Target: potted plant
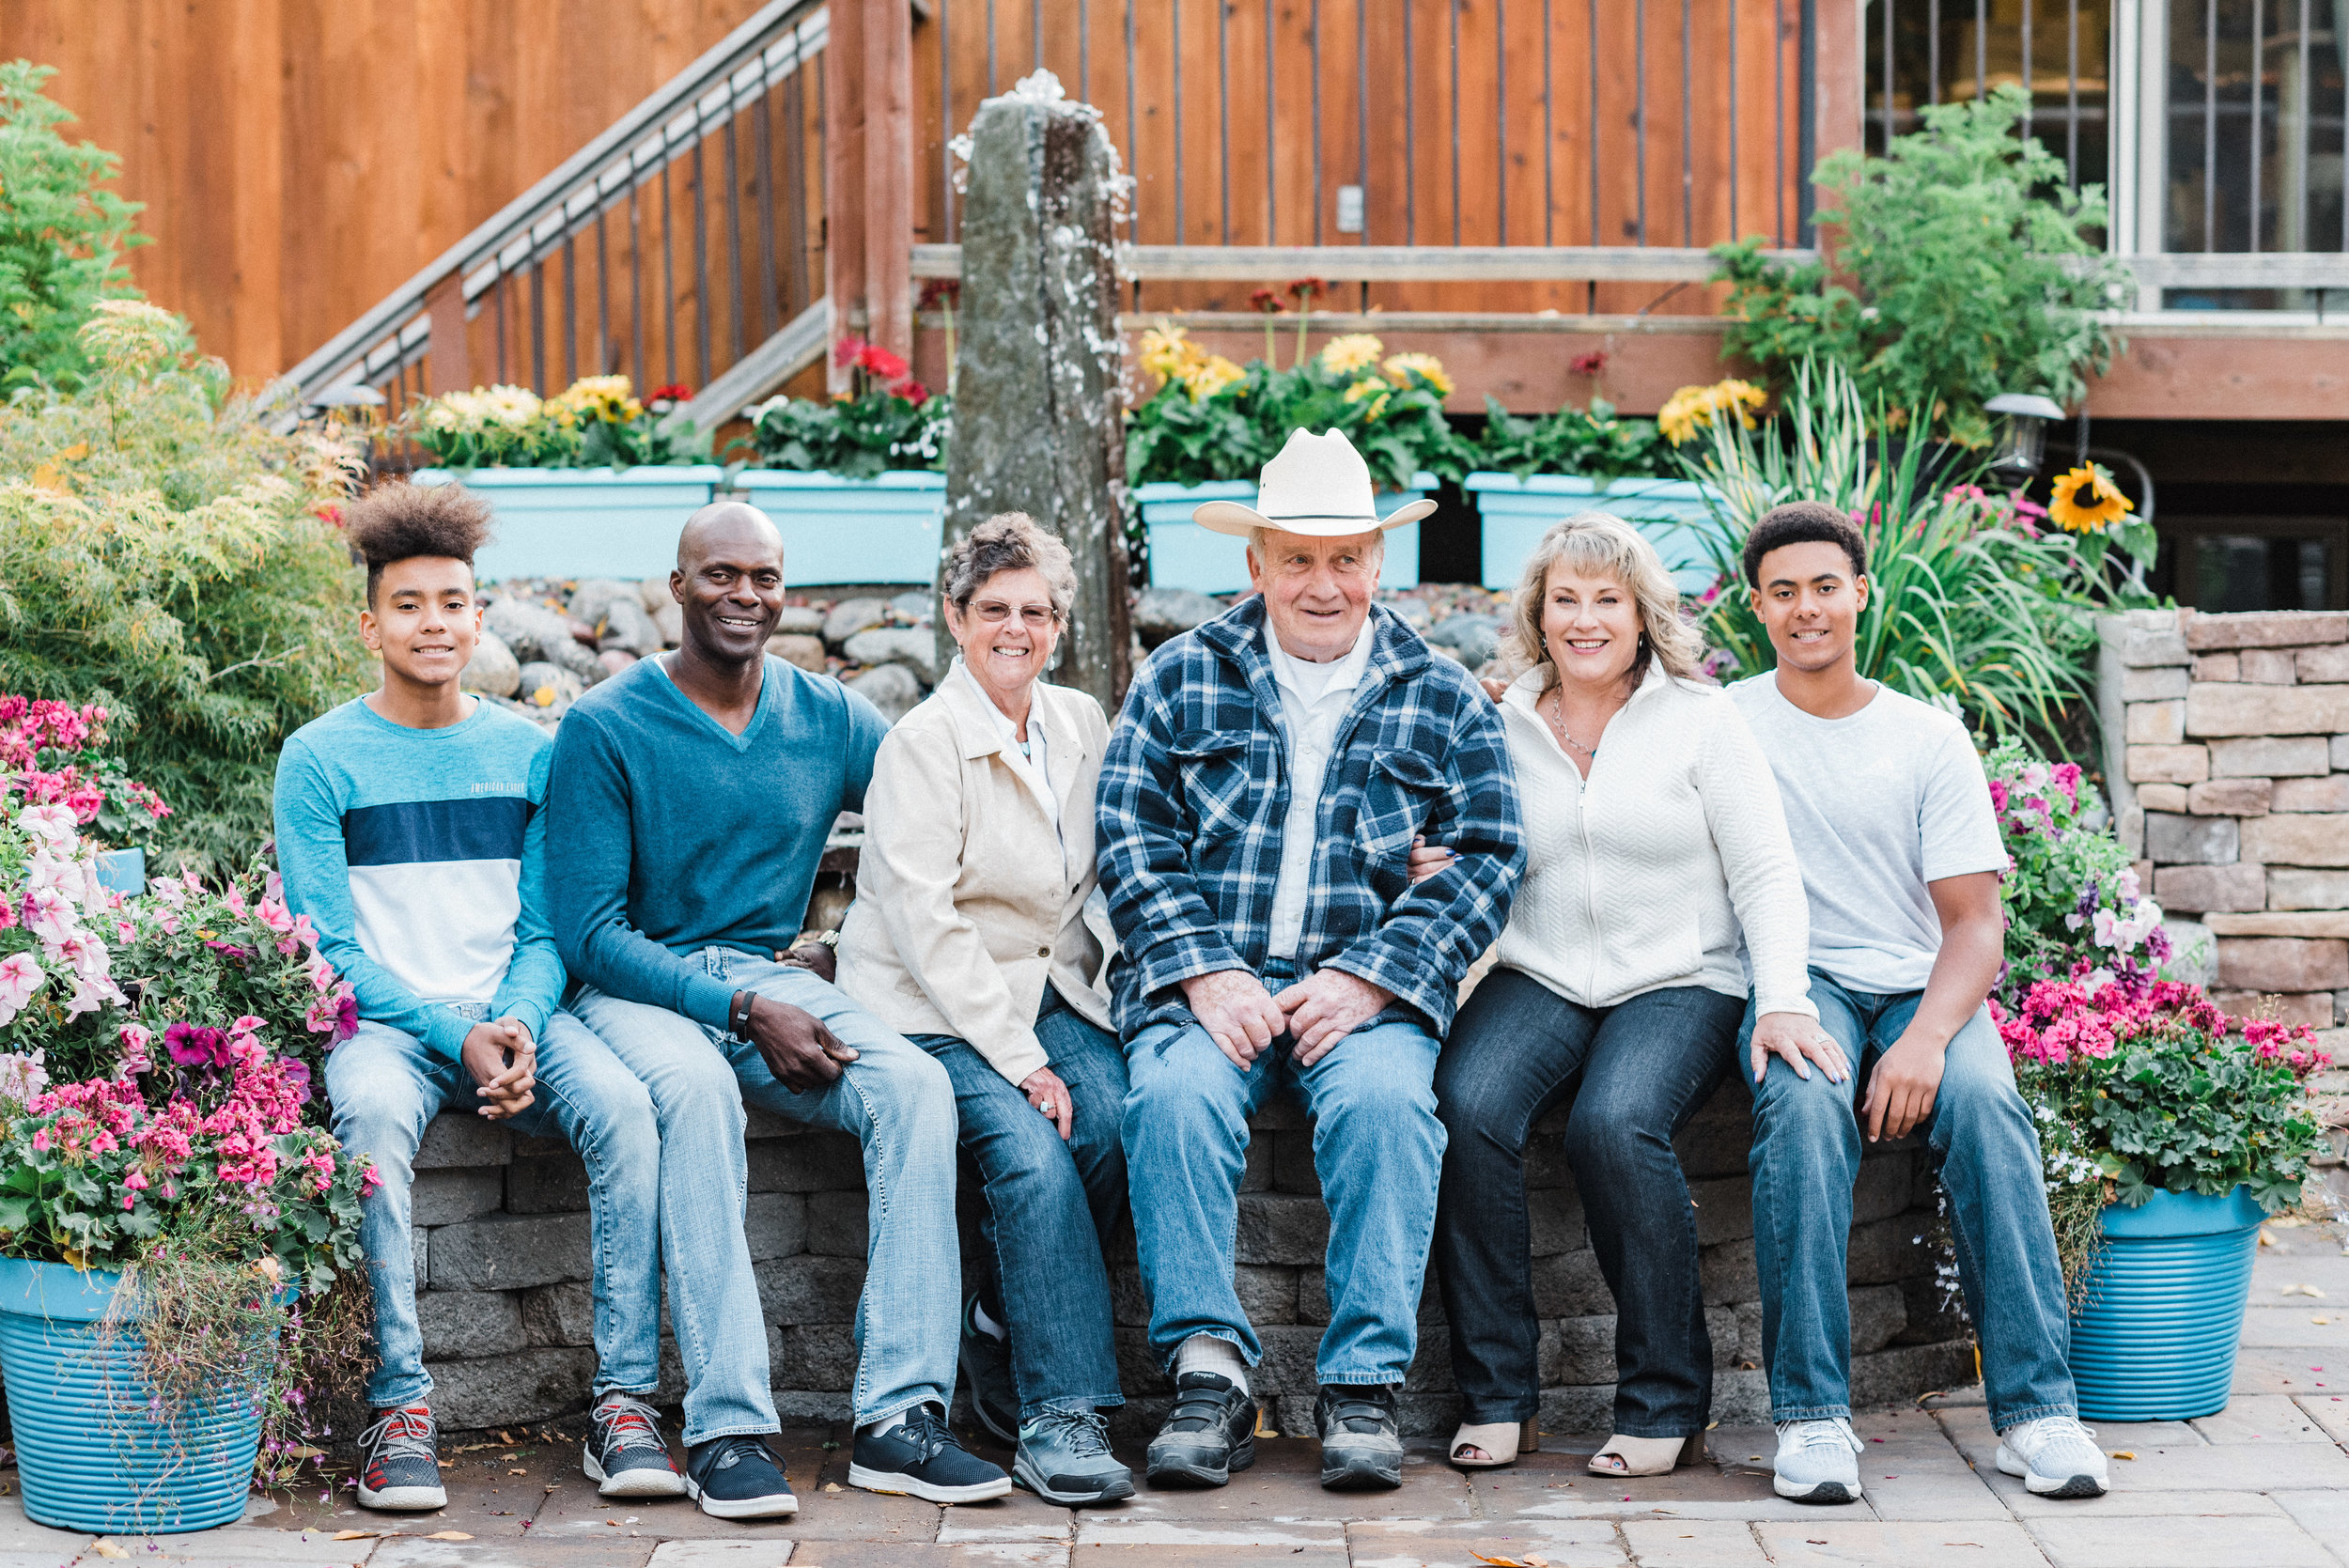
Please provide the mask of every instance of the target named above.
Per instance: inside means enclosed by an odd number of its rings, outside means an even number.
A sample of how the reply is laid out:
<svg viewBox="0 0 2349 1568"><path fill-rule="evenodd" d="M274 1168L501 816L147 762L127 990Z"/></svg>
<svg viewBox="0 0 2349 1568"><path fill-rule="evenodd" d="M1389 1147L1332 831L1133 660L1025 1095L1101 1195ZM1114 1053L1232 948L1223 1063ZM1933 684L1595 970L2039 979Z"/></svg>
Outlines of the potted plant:
<svg viewBox="0 0 2349 1568"><path fill-rule="evenodd" d="M847 336L834 347L835 361L851 371L852 390L843 398L813 399L778 396L749 411L752 426L747 441L756 461L737 474L733 486L771 518L785 538L786 573L791 585L933 582L942 549L947 444L952 431L952 398L933 394L911 375L905 359L878 346Z"/></svg>
<svg viewBox="0 0 2349 1568"><path fill-rule="evenodd" d="M1513 415L1490 396L1479 469L1461 482L1473 497L1482 518L1482 582L1490 589L1515 588L1525 559L1550 525L1581 510L1605 510L1635 525L1656 544L1684 593L1695 594L1714 585L1714 567L1687 526L1708 519L1704 489L1680 475L1673 450L1717 410L1735 407L1749 420L1762 395L1741 382L1726 381L1710 388L1684 388L1675 394L1659 421L1618 418L1612 404L1594 396L1586 411L1566 406L1538 419Z"/></svg>
<svg viewBox="0 0 2349 1568"><path fill-rule="evenodd" d="M0 1359L27 1515L44 1524L96 1532L194 1530L239 1518L256 1471L283 1480L308 1456L303 1391L353 1362L365 1344L365 1288L326 1293L341 1280L359 1283L358 1207L374 1172L319 1126L315 1070L326 1048L356 1025L350 989L318 955L310 932L257 877L213 891L188 876L131 898L104 888L70 804L14 805L0 822L0 879L19 918L0 932Z"/></svg>
<svg viewBox="0 0 2349 1568"><path fill-rule="evenodd" d="M12 791L28 804L64 804L81 826L106 846L93 860L101 885L118 893L136 893L146 887L147 846L156 824L172 814L155 790L129 777L118 758L106 749L106 727L111 715L103 705L73 705L0 694L0 768L10 776Z"/></svg>
<svg viewBox="0 0 2349 1568"><path fill-rule="evenodd" d="M2129 1421L2183 1420L2212 1414L2227 1405L2260 1219L2297 1202L2312 1158L2326 1149L2307 1085L2329 1062L2308 1029L2223 1015L2199 987L2159 976L2171 950L2158 906L2142 897L2124 848L2100 825L2098 802L2075 765L2047 765L2011 741L1985 759L1992 799L2013 862L2004 882L2008 963L1992 1007L2040 1138L2051 1211L2072 1305L2071 1364L2084 1418Z"/></svg>
<svg viewBox="0 0 2349 1568"><path fill-rule="evenodd" d="M1363 333L1340 335L1308 357L1300 326L1297 360L1286 369L1276 369L1268 358L1241 366L1191 342L1182 327L1165 321L1142 334L1142 367L1162 380L1153 395L1128 413L1127 467L1145 529L1152 584L1211 593L1242 592L1248 585L1241 552L1191 521L1191 512L1202 500L1253 498L1258 472L1294 429L1343 430L1365 458L1377 489L1376 505L1381 517L1436 488L1440 479L1460 480L1473 461L1473 450L1452 429L1442 407L1454 385L1439 360L1423 353L1386 354L1380 338ZM1419 582L1421 523L1408 523L1388 531L1380 587L1405 588Z"/></svg>
<svg viewBox="0 0 2349 1568"><path fill-rule="evenodd" d="M692 393L682 385L664 386L640 403L627 376L583 377L552 398L509 384L444 395L419 403L401 427L437 463L412 475L421 486L460 482L482 492L499 515L497 535L478 554L475 570L483 582L520 577L639 579L664 576L673 566L677 535L686 517L710 500L724 471L707 460L707 438L689 423L672 417Z"/></svg>

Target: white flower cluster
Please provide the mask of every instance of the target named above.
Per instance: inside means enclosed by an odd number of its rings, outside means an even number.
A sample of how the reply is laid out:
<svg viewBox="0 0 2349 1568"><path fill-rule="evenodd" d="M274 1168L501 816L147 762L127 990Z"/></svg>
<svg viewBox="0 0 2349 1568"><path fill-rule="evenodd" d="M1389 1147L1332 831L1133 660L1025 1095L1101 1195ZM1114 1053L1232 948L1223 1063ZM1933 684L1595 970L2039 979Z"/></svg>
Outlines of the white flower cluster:
<svg viewBox="0 0 2349 1568"><path fill-rule="evenodd" d="M102 940L84 925L82 917L110 908L115 899L97 878L94 850L80 835L73 813L61 804L25 806L12 823L21 839L14 845L24 869L12 911L35 943L0 956L0 1026L6 1026L48 987L70 983L70 994L60 1003L66 1018L95 1010L102 1003L127 1001L110 976L110 953Z"/></svg>
<svg viewBox="0 0 2349 1568"><path fill-rule="evenodd" d="M420 423L428 430L457 434L477 434L492 430L525 431L542 417L543 401L529 389L504 383L490 388L448 393L431 400L420 412Z"/></svg>

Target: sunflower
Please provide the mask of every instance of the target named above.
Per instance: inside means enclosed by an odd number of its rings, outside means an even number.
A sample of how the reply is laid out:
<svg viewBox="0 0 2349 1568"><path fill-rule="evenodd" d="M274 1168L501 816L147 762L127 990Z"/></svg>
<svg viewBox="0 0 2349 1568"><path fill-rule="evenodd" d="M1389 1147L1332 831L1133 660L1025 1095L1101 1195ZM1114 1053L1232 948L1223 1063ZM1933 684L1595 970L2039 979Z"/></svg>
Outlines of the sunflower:
<svg viewBox="0 0 2349 1568"><path fill-rule="evenodd" d="M1678 389L1657 413L1658 428L1676 445L1682 444L1702 427L1709 426L1717 415L1733 410L1748 430L1756 427L1753 413L1766 404L1766 396L1758 386L1732 378L1707 386L1690 386Z"/></svg>
<svg viewBox="0 0 2349 1568"><path fill-rule="evenodd" d="M1237 364L1221 355L1206 355L1177 371L1174 378L1183 384L1192 402L1205 401L1245 379L1246 373Z"/></svg>
<svg viewBox="0 0 2349 1568"><path fill-rule="evenodd" d="M1376 365L1383 352L1383 345L1377 336L1366 334L1352 334L1336 337L1327 344L1317 357L1322 369L1333 375L1346 375Z"/></svg>
<svg viewBox="0 0 2349 1568"><path fill-rule="evenodd" d="M2133 506L2101 465L2092 463L2074 468L2054 480L2052 496L2046 511L2049 519L2063 529L2077 533L2098 532L2133 511Z"/></svg>
<svg viewBox="0 0 2349 1568"><path fill-rule="evenodd" d="M1381 367L1386 375L1401 386L1408 386L1409 375L1416 374L1439 395L1450 396L1455 390L1455 384L1438 357L1425 352L1404 352L1386 358Z"/></svg>

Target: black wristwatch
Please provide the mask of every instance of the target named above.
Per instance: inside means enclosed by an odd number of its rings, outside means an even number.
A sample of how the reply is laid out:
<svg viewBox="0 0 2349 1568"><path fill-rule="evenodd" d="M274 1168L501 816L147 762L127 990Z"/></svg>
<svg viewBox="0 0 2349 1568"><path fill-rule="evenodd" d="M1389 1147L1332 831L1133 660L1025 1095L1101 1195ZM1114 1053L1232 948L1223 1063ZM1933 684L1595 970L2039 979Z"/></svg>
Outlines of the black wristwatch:
<svg viewBox="0 0 2349 1568"><path fill-rule="evenodd" d="M750 1039L749 1029L752 1011L757 997L755 991L745 989L735 993L729 1012L728 1032L733 1037L746 1041Z"/></svg>

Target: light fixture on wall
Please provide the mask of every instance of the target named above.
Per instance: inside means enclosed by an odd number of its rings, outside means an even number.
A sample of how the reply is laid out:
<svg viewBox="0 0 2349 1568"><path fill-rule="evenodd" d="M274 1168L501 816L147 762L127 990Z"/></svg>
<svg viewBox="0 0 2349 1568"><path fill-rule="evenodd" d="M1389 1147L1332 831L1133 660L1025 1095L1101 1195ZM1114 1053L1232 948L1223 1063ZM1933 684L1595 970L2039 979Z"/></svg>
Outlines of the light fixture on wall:
<svg viewBox="0 0 2349 1568"><path fill-rule="evenodd" d="M2024 483L2038 474L2042 463L2047 425L2065 417L2062 407L2046 396L2008 392L1993 397L1983 405L1985 411L2003 416L1990 466L1999 475Z"/></svg>

